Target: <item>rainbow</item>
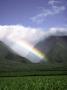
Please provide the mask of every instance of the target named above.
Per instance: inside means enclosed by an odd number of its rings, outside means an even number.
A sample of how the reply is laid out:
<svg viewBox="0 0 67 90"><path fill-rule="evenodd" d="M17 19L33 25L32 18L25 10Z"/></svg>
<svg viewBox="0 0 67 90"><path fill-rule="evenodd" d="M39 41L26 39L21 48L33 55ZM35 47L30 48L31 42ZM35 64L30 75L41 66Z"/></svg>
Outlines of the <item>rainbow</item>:
<svg viewBox="0 0 67 90"><path fill-rule="evenodd" d="M25 48L25 50L27 50L35 55L39 58L46 61L47 59L46 54L45 54L37 49L31 44L30 44L26 41L22 39L15 38L14 37L12 41L16 44L16 45L21 47L22 48L20 49Z"/></svg>

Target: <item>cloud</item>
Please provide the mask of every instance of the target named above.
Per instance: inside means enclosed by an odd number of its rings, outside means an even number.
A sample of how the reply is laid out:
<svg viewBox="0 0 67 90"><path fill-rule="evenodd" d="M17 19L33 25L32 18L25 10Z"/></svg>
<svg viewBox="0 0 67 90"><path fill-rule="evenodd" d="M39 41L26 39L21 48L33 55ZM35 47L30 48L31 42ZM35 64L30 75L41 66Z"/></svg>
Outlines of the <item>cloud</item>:
<svg viewBox="0 0 67 90"><path fill-rule="evenodd" d="M52 6L54 6L54 4L62 3L60 1L54 0L49 0L48 3L49 4Z"/></svg>
<svg viewBox="0 0 67 90"><path fill-rule="evenodd" d="M67 36L67 28L61 28L63 27L57 28L54 27L50 28L48 32L48 36L52 36L50 35L57 36Z"/></svg>
<svg viewBox="0 0 67 90"><path fill-rule="evenodd" d="M25 57L31 61L34 62L39 62L40 61L39 57L35 57L39 59L37 59L33 58L37 55L33 55L37 52L34 53L33 51L35 50L32 49L36 43L40 41L40 39L41 41L44 36L45 35L43 31L39 29L36 28L26 27L19 25L3 25L5 26L0 25L0 41L1 41L5 44L6 44L9 49L10 47L10 51L11 50L15 53L23 57ZM31 55L29 58L28 55L30 52L31 54Z"/></svg>
<svg viewBox="0 0 67 90"><path fill-rule="evenodd" d="M54 27L47 29L49 30L44 30L36 28L27 27L20 25L3 25L5 26L0 25L0 41L1 41L12 46L13 45L14 45L13 41L17 40L21 40L22 42L25 41L32 45L33 46L40 41L45 37L51 35L67 35L67 28L65 27L66 28L60 27L58 28Z"/></svg>
<svg viewBox="0 0 67 90"><path fill-rule="evenodd" d="M21 25L3 25L5 26L0 26L0 40L4 40L4 38L7 39L17 38L20 39L25 40L30 43L34 45L36 43L42 38L44 34L43 35L43 31L41 31L41 30L37 28L25 27Z"/></svg>
<svg viewBox="0 0 67 90"><path fill-rule="evenodd" d="M45 18L45 17L50 16L52 16L60 13L64 11L66 8L65 6L61 4L61 1L53 0L49 0L48 3L48 4L50 7L46 9L47 8L40 8L42 9L41 13L38 14L30 18L32 21L38 23L38 24L43 22ZM59 5L58 6L58 4L59 4ZM50 8L51 8L51 9L50 10Z"/></svg>
<svg viewBox="0 0 67 90"><path fill-rule="evenodd" d="M67 27L53 27L49 28L47 31L43 32L45 33L45 36L42 38L45 39L50 36L67 36Z"/></svg>
<svg viewBox="0 0 67 90"><path fill-rule="evenodd" d="M30 60L30 61L35 63L40 62L41 58L40 60L40 57L44 57L40 55L40 50L39 52L36 48L35 50L35 45L42 40L47 38L48 37L52 35L60 36L63 35L61 36L67 35L67 28L57 28L53 27L48 29L47 31L40 29L28 27L23 26L19 25L3 25L5 26L0 25L0 42L1 40L4 44L8 45L6 46L10 48L10 50L11 50L15 53L19 55L20 56L25 57Z"/></svg>

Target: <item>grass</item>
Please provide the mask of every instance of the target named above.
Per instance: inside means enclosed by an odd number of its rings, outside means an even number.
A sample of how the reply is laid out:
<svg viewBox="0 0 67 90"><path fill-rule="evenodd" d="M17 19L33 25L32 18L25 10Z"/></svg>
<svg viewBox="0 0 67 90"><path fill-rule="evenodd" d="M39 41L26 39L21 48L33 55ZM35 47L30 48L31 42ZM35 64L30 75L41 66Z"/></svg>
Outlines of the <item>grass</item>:
<svg viewBox="0 0 67 90"><path fill-rule="evenodd" d="M67 75L60 75L58 76L31 76L17 77L0 77L0 90L67 90Z"/></svg>
<svg viewBox="0 0 67 90"><path fill-rule="evenodd" d="M44 71L35 71L31 70L33 71L0 71L0 77L5 77L3 76L10 77L16 77L29 76L47 76L56 75L54 76L59 75L67 75L67 71L65 70L66 71L61 70L63 71L60 70L56 71L57 70L53 71L55 70L51 71L53 70L47 71L48 70Z"/></svg>

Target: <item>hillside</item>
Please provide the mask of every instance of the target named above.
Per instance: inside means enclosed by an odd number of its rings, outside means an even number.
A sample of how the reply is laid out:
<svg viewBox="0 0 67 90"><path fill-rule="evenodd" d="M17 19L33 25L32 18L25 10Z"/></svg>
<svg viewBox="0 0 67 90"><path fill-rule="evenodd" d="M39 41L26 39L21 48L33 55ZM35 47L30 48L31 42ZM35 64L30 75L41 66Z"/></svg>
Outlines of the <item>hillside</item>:
<svg viewBox="0 0 67 90"><path fill-rule="evenodd" d="M67 70L67 36L59 37L61 36L51 36L49 37L45 39L44 39L38 43L37 44L35 47L41 51L45 54L46 54L46 55L48 59L46 63L45 62L35 63L31 63L30 61L23 57L21 57L12 52L11 50L6 47L8 46L5 46L1 41L0 44L0 71L24 71L22 72L29 71L33 71L31 72L36 71L44 71L48 70L46 71L53 70Z"/></svg>
<svg viewBox="0 0 67 90"><path fill-rule="evenodd" d="M53 64L57 66L62 65L62 66L67 65L67 36L49 36L48 38L44 39L38 43L35 47L39 49L39 50L45 54L46 54L47 58L48 58L48 62L49 64Z"/></svg>
<svg viewBox="0 0 67 90"><path fill-rule="evenodd" d="M27 67L24 66L26 65L24 64L31 63L30 61L23 57L21 57L12 52L8 47L7 49L7 45L6 47L1 41L0 44L0 68L1 72L3 70L9 70L7 71L17 69L18 70L19 69L20 70Z"/></svg>

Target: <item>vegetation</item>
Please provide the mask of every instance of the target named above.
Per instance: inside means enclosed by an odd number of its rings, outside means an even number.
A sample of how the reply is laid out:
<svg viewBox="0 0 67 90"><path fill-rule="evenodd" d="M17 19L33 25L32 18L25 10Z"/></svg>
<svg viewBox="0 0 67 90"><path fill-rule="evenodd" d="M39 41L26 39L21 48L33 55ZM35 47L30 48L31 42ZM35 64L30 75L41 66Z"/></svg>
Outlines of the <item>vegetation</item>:
<svg viewBox="0 0 67 90"><path fill-rule="evenodd" d="M63 65L67 64L67 47L66 46L67 44L63 42L60 42L56 43L54 47L53 46L53 50L52 48L48 54L48 58L49 56L50 63L54 63L57 64L55 63L59 64L63 64Z"/></svg>
<svg viewBox="0 0 67 90"><path fill-rule="evenodd" d="M67 90L67 47L66 49L67 44L63 42L62 42L55 44L53 48L52 46L53 50L52 48L49 53L46 55L48 55L48 59L49 59L47 62L36 64L31 63L30 61L25 58L22 57L22 59L20 56L16 55L13 53L5 46L1 43L0 44L0 90ZM61 43L63 44L60 44Z"/></svg>
<svg viewBox="0 0 67 90"><path fill-rule="evenodd" d="M66 75L62 76L33 76L29 77L31 76L21 77L0 77L0 90L67 90L67 75L65 76Z"/></svg>

